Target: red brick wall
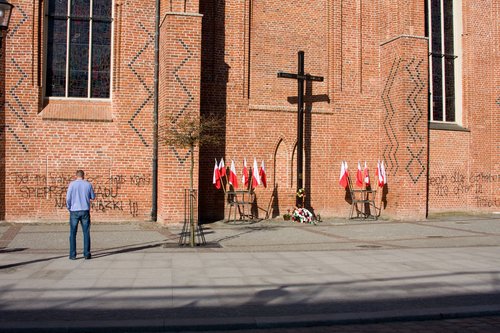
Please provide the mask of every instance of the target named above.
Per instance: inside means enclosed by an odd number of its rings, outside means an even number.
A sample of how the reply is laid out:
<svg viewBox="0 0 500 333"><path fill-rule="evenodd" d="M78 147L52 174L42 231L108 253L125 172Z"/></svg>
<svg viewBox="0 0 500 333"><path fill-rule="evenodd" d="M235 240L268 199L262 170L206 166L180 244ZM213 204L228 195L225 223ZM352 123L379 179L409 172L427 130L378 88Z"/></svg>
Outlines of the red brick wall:
<svg viewBox="0 0 500 333"><path fill-rule="evenodd" d="M159 148L158 220L163 223L181 222L184 217L184 204L183 191L190 188L190 178L191 156L187 148L166 143L164 139L174 131L182 131L182 120L186 117L192 117L199 118L200 100L200 80L201 16L197 13L168 13L161 27L160 68L160 77ZM194 189L198 189L198 161L199 147L196 147L194 154Z"/></svg>
<svg viewBox="0 0 500 333"><path fill-rule="evenodd" d="M64 204L66 188L78 167L84 169L89 180L93 183L97 196L92 211L94 220L149 220L151 208L151 177L154 46L154 1L131 2L126 0L116 4L114 42L113 97L100 111L107 114L112 121L104 121L98 116L95 121L86 120L79 120L89 107L88 103L72 102L63 113L55 116L51 113L56 103L46 103L40 107L43 80L39 81L43 66L43 57L37 56L42 53L43 41L39 40L38 27L43 25L38 14L38 1L19 1L12 1L14 8L5 48L5 93L6 97L4 127L2 135L2 155L6 168L3 184L5 188L5 219L15 221L66 220L68 215Z"/></svg>
<svg viewBox="0 0 500 333"><path fill-rule="evenodd" d="M384 189L383 204L391 214L400 218L411 217L425 217L426 207L427 143L427 40L419 37L408 37L402 36L383 45L381 56L382 72L386 79L382 97L384 108L381 124L385 133L381 138L381 146L385 162L388 179L388 184Z"/></svg>
<svg viewBox="0 0 500 333"><path fill-rule="evenodd" d="M500 36L498 22L500 15L500 6L497 1L463 1L463 70L463 90L464 96L463 111L463 126L468 132L431 130L430 135L431 140L430 147L429 212L461 211L482 212L498 212L500 208L500 127L500 55L498 43Z"/></svg>
<svg viewBox="0 0 500 333"><path fill-rule="evenodd" d="M199 13L199 0L169 0L167 1L160 1L161 10L162 16L166 13Z"/></svg>
<svg viewBox="0 0 500 333"><path fill-rule="evenodd" d="M341 160L347 160L353 173L357 161L367 161L373 177L377 159L398 160L400 168L388 163L390 185L384 215L420 217L425 217L426 172L427 45L424 39L413 39L393 42L390 46L379 46L383 42L401 35L424 35L424 7L408 4L408 8L394 1L379 1L376 6L364 1L318 1L305 3L300 1L250 2L226 3L225 13L214 3L207 2L201 10L204 15L204 36L215 41L214 46L202 48L203 62L213 66L212 72L225 74L212 82L208 74L201 84L214 92L202 101L202 112L216 111L226 116L225 146L221 149L208 150L218 158L223 155L227 161L234 158L240 176L244 157L251 164L255 157L266 162L269 188L257 188L257 210L260 217L280 215L294 204L296 185L295 163L297 82L290 80L276 78L278 70L293 72L297 71L297 51L304 50L306 72L326 77L324 82L309 84L306 89L305 144L305 167L304 184L308 192L307 203L315 212L325 215L347 216L350 207L345 192L337 183ZM398 135L401 146L396 156L389 156L386 150L387 143L386 112L382 99L393 61L402 58L402 63L391 97L397 105L397 116L394 120L394 135ZM200 186L207 196L204 216L221 218L221 212L218 208L222 201L210 183L214 156L200 165ZM422 168L413 164L411 153L418 155ZM405 183L406 191L398 190L397 182ZM409 172L414 174L416 181L407 181ZM404 127L409 124L413 126L411 132ZM415 121L415 112L423 114ZM395 16L399 24L392 25ZM414 143L415 132L420 136ZM416 79L411 75L419 75L421 79ZM404 169L409 163L411 171Z"/></svg>
<svg viewBox="0 0 500 333"><path fill-rule="evenodd" d="M4 44L5 40L3 31L0 32L2 39L0 43L0 109L0 125L3 129L5 125L5 114L4 110L5 96L5 67ZM0 182L0 220L5 219L5 213L6 209L5 202L5 197L6 189L4 180L6 175L5 154L5 146L4 133L2 133L2 138L0 141Z"/></svg>
<svg viewBox="0 0 500 333"><path fill-rule="evenodd" d="M499 132L500 84L498 41L500 37L497 21L500 5L493 0L463 1L464 27L464 92L463 123L468 132L427 131L427 41L421 38L424 34L424 2L390 0L318 1L251 1L161 1L160 128L164 130L172 125L171 116L218 114L225 129L219 134L223 143L199 148L195 153L195 187L199 188L200 218L207 221L223 218L226 209L221 191L216 191L212 184L213 158L234 159L240 177L244 157L252 166L254 157L266 164L269 188L258 187L255 211L261 217L281 215L294 204L296 185L296 81L276 78L278 70L293 72L297 71L297 51L304 50L306 72L325 77L324 81L306 85L304 184L308 193L306 203L314 212L327 216L347 216L350 208L345 191L338 184L340 162L346 159L353 175L357 161L367 161L373 179L377 159L386 161L389 185L377 194L383 216L402 218L424 218L427 212L471 209L475 211L498 211L500 162ZM0 208L5 219L14 221L67 220L67 213L63 205L66 187L76 168L84 168L99 194L93 210L94 220L149 220L151 211L152 185L155 1L115 1L113 91L112 100L103 103L43 101L43 35L37 1L16 0L10 28L5 39L0 100L5 97L1 121L4 129L0 143L3 169ZM178 222L183 219L182 189L189 186L189 155L186 150L159 143L158 214L160 223ZM463 181L462 193L454 194L454 185L449 183L446 197L439 186L444 178L449 182L458 177Z"/></svg>

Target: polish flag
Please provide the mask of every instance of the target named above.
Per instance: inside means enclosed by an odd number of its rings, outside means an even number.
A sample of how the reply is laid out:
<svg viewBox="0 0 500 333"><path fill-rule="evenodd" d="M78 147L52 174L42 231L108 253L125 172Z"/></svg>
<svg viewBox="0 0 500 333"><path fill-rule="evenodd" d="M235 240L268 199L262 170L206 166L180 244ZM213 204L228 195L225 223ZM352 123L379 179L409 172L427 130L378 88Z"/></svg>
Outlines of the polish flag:
<svg viewBox="0 0 500 333"><path fill-rule="evenodd" d="M244 162L243 171L242 182L245 186L247 189L249 180L249 175L248 171L246 158L245 157Z"/></svg>
<svg viewBox="0 0 500 333"><path fill-rule="evenodd" d="M384 185L387 184L387 179L385 167L383 159L381 162L381 172L383 180L383 183Z"/></svg>
<svg viewBox="0 0 500 333"><path fill-rule="evenodd" d="M266 189L267 187L267 180L265 168L264 161L262 160L261 166L259 172L259 174L261 182Z"/></svg>
<svg viewBox="0 0 500 333"><path fill-rule="evenodd" d="M238 182L237 178L235 165L233 160L232 160L229 177L229 184L231 184L236 190L238 187Z"/></svg>
<svg viewBox="0 0 500 333"><path fill-rule="evenodd" d="M380 161L377 161L377 166L376 175L379 188L384 186L384 182L383 175L381 169L381 165Z"/></svg>
<svg viewBox="0 0 500 333"><path fill-rule="evenodd" d="M347 188L348 186L348 175L349 177L347 162L343 161L341 163L341 168L340 172L339 183L342 187Z"/></svg>
<svg viewBox="0 0 500 333"><path fill-rule="evenodd" d="M213 177L213 183L216 188L219 189L221 188L220 176L219 169L216 159L215 158L215 163Z"/></svg>
<svg viewBox="0 0 500 333"><path fill-rule="evenodd" d="M219 164L219 168L220 178L221 178L225 176L226 176L226 169L225 164L223 158L221 158L221 160Z"/></svg>
<svg viewBox="0 0 500 333"><path fill-rule="evenodd" d="M370 184L369 172L366 161L365 160L364 171L363 169L364 182L366 186L369 186Z"/></svg>
<svg viewBox="0 0 500 333"><path fill-rule="evenodd" d="M359 187L363 187L363 174L361 168L359 160L358 163L358 167L356 175L356 185Z"/></svg>
<svg viewBox="0 0 500 333"><path fill-rule="evenodd" d="M260 176L259 175L257 162L255 158L254 157L254 162L252 170L252 188L256 188L257 186L261 184Z"/></svg>

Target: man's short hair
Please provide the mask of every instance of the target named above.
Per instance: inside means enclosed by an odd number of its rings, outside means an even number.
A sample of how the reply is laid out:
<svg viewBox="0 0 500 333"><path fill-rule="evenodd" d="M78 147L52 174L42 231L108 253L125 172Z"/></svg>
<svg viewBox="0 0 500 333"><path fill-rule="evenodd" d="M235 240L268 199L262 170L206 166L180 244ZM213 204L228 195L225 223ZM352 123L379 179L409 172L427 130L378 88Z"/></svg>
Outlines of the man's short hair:
<svg viewBox="0 0 500 333"><path fill-rule="evenodd" d="M82 170L77 170L76 172L76 176L83 179L84 177L84 171Z"/></svg>

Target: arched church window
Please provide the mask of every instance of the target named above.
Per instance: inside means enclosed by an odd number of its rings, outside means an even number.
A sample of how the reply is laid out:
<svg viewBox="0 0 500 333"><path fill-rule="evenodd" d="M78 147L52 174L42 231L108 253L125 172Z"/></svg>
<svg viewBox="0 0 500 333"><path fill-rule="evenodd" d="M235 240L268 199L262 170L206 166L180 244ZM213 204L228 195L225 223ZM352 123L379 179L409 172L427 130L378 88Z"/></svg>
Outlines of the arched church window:
<svg viewBox="0 0 500 333"><path fill-rule="evenodd" d="M112 35L112 0L48 0L46 9L47 23L46 29L47 33L45 85L45 96L50 97L83 98L109 98L111 89Z"/></svg>

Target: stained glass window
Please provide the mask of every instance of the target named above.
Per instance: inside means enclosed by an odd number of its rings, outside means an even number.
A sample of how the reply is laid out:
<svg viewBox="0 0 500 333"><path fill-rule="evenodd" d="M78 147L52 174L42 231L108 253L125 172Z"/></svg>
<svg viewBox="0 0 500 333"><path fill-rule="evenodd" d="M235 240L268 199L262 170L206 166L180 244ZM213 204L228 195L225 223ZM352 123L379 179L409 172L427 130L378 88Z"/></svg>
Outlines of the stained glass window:
<svg viewBox="0 0 500 333"><path fill-rule="evenodd" d="M102 98L109 98L111 87L111 42L112 20L112 0L48 0L47 53L46 96L59 97Z"/></svg>

